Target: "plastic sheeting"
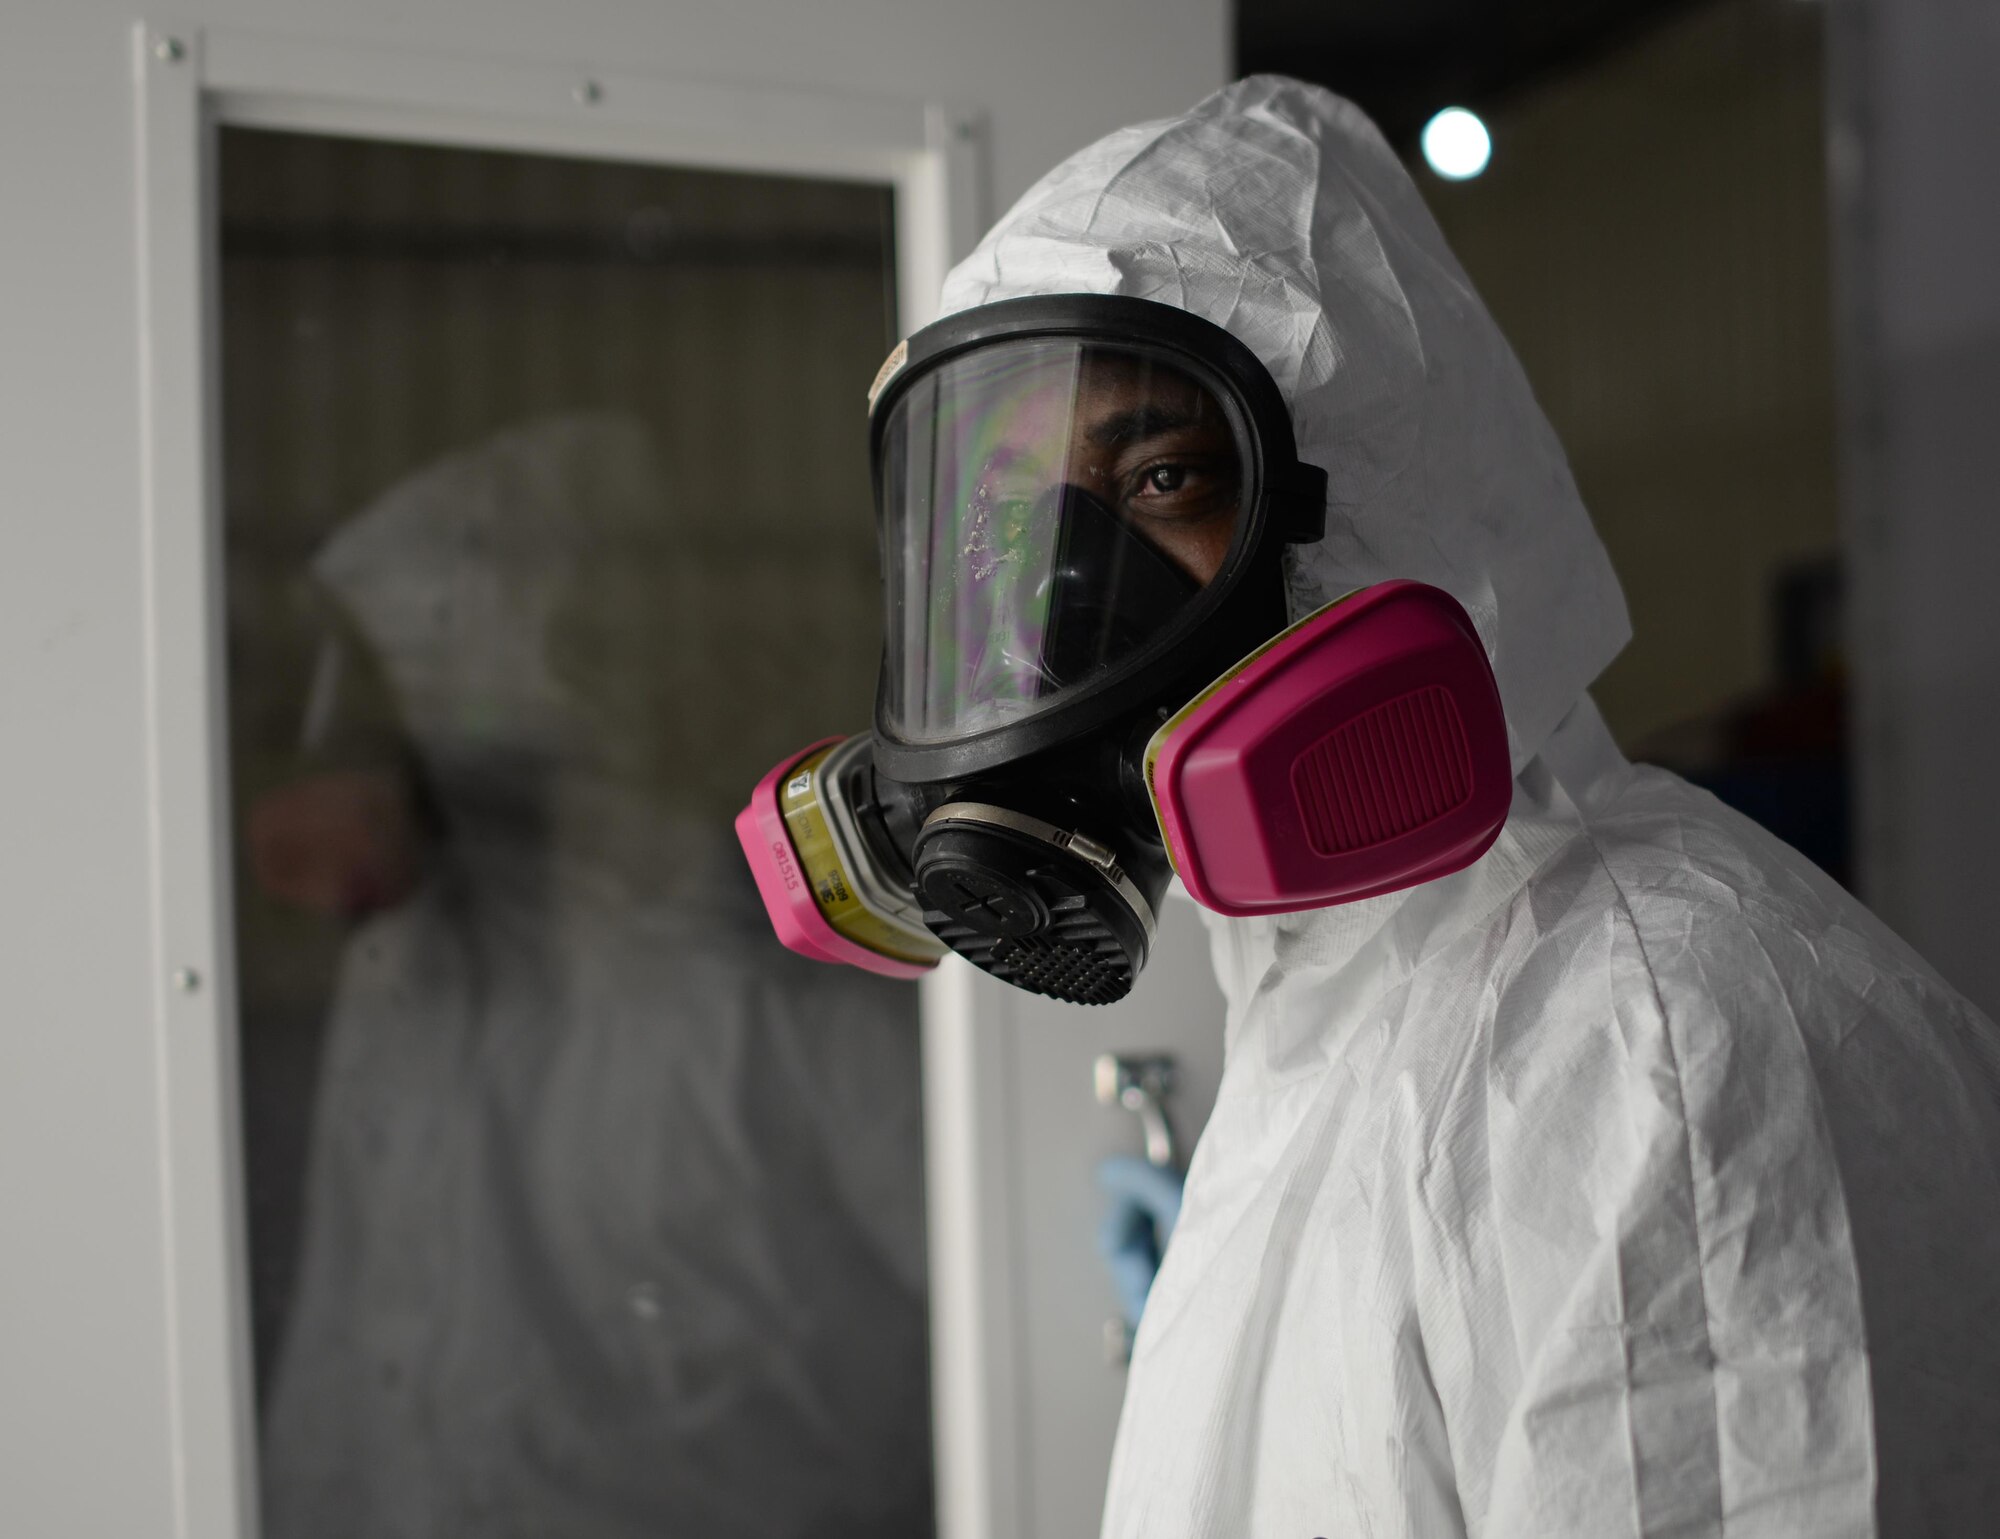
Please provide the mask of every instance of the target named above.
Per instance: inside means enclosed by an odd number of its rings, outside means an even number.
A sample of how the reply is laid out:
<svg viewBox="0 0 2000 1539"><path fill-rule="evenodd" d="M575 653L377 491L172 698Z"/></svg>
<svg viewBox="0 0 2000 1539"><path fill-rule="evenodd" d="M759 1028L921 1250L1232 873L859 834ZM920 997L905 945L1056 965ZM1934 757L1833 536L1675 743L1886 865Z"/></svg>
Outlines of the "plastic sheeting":
<svg viewBox="0 0 2000 1539"><path fill-rule="evenodd" d="M1140 1330L1103 1527L1108 1536L1889 1535L1987 1532L2000 1501L2000 1052L1993 1027L1841 889L1759 829L1672 776L1623 761L1584 692L1628 635L1619 589L1525 379L1385 142L1349 103L1299 83L1263 76L1228 87L1182 117L1122 131L1079 153L1033 188L946 283L946 310L1034 292L1128 293L1181 306L1226 327L1259 354L1291 401L1302 457L1330 471L1329 535L1291 570L1295 610L1382 577L1421 578L1460 598L1489 646L1507 711L1518 782L1510 822L1489 856L1454 878L1338 910L1212 925L1229 1011L1226 1077L1190 1173L1186 1205Z"/></svg>

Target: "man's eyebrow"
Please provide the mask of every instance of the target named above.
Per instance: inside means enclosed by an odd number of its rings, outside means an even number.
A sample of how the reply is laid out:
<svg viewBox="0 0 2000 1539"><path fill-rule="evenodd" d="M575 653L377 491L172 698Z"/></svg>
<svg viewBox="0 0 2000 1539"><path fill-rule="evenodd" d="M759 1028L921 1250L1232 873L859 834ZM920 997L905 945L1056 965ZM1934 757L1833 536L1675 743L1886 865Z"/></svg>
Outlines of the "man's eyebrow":
<svg viewBox="0 0 2000 1539"><path fill-rule="evenodd" d="M1085 435L1088 441L1101 448L1111 448L1137 441L1144 441L1199 424L1201 419L1197 414L1157 405L1148 405L1112 414L1091 424Z"/></svg>

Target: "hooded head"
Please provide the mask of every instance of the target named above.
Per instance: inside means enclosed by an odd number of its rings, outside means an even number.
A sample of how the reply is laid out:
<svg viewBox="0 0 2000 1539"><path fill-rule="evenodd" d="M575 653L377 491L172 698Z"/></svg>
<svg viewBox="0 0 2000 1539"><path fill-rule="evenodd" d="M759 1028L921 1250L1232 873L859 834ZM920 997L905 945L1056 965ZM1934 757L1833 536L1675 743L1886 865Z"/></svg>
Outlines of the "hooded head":
<svg viewBox="0 0 2000 1539"><path fill-rule="evenodd" d="M1622 594L1573 484L1564 456L1511 351L1445 244L1409 176L1374 126L1348 101L1298 81L1261 75L1224 88L1181 117L1125 128L1069 158L1032 187L945 282L942 314L1021 296L1083 293L1139 297L1184 309L1227 330L1259 357L1288 402L1301 459L1329 472L1327 534L1317 546L1294 548L1288 584L1294 618L1354 588L1403 577L1448 590L1472 615L1497 675L1518 772L1630 636Z"/></svg>

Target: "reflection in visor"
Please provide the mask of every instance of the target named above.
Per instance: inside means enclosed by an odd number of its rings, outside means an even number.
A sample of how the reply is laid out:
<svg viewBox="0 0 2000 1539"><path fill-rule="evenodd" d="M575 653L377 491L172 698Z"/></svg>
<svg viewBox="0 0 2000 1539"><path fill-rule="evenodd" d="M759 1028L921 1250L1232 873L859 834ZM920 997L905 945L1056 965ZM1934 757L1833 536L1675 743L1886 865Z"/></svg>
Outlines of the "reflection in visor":
<svg viewBox="0 0 2000 1539"><path fill-rule="evenodd" d="M935 519L930 538L958 546L931 554L930 571L953 573L952 600L932 641L944 649L931 660L927 715L949 714L955 701L984 701L1003 720L1058 681L1041 663L1047 631L1056 521L1044 506L1051 481L1067 452L1068 402L1073 397L1076 358L1041 360L1001 355L971 358L954 377L940 380L936 393L944 517Z"/></svg>
<svg viewBox="0 0 2000 1539"><path fill-rule="evenodd" d="M883 531L888 569L887 725L907 742L930 742L977 733L1023 717L1104 675L1161 631L1199 591L1227 546L1236 516L1243 455L1236 428L1211 395L1185 373L1145 353L1062 341L1002 342L952 360L915 382L892 407L883 448Z"/></svg>

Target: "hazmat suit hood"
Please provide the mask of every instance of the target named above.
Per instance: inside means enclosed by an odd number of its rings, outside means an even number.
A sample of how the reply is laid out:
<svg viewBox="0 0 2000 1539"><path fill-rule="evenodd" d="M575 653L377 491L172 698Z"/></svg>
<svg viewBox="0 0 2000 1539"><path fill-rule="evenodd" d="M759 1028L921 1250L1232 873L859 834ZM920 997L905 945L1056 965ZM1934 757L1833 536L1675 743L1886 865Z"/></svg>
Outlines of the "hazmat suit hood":
<svg viewBox="0 0 2000 1539"><path fill-rule="evenodd" d="M945 281L943 314L1020 296L1083 293L1137 297L1182 308L1227 330L1257 354L1288 401L1301 459L1329 472L1327 535L1318 545L1293 549L1287 585L1294 620L1353 588L1400 577L1448 590L1471 614L1497 675L1518 773L1630 636L1622 594L1573 484L1563 453L1508 345L1448 249L1403 166L1368 118L1341 97L1294 80L1258 75L1216 92L1186 114L1118 131L1069 158L1034 185Z"/></svg>

